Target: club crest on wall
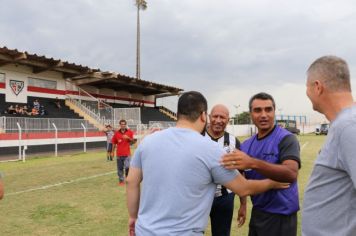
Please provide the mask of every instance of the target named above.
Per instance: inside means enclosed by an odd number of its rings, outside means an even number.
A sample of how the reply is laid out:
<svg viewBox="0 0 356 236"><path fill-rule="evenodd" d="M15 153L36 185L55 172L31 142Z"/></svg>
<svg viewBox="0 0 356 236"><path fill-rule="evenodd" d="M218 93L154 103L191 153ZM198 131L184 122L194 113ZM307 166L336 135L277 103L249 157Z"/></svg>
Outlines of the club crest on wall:
<svg viewBox="0 0 356 236"><path fill-rule="evenodd" d="M10 80L9 83L10 81L10 86L12 90L15 94L16 96L21 92L24 87L24 81Z"/></svg>

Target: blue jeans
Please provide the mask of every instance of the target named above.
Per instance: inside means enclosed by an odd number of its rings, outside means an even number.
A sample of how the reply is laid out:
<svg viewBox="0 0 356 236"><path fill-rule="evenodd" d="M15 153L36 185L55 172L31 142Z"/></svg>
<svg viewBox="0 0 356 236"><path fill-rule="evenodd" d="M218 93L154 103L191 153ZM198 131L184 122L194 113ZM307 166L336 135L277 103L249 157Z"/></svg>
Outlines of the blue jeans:
<svg viewBox="0 0 356 236"><path fill-rule="evenodd" d="M129 170L130 161L130 157L128 156L121 156L117 157L117 166L119 181L122 182L124 181L124 171L125 173L125 177L127 177Z"/></svg>

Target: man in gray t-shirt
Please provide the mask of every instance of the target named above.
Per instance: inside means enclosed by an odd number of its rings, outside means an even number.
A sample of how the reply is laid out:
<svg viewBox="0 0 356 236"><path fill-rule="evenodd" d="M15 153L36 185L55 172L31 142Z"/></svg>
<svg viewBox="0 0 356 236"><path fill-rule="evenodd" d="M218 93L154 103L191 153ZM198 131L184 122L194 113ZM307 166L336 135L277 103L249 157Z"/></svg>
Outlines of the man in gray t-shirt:
<svg viewBox="0 0 356 236"><path fill-rule="evenodd" d="M107 155L107 161L113 161L112 144L112 139L115 133L110 124L108 124L107 126L106 124L104 131L107 137L107 143L106 147Z"/></svg>
<svg viewBox="0 0 356 236"><path fill-rule="evenodd" d="M351 95L350 77L348 67L345 61L340 58L332 56L327 56L318 59L312 64L308 70L307 89L307 94L313 105L314 110L318 111L324 114L331 124L326 141L319 154L317 159L305 193L302 214L302 234L306 236L351 236L356 234L356 140L355 136L356 132L356 106Z"/></svg>
<svg viewBox="0 0 356 236"><path fill-rule="evenodd" d="M288 185L278 183L268 179L259 181L247 180L235 170L227 170L221 166L219 162L221 157L225 152L218 144L203 137L200 133L205 130L207 118L207 101L199 92L187 92L180 96L178 103L178 119L176 127L155 133L146 137L137 149L132 159L129 175L127 179L127 203L129 214L129 235L147 236L154 235L177 235L182 236L203 235L208 221L208 217L217 184L223 184L240 196L244 196L262 192L272 188L286 188Z"/></svg>

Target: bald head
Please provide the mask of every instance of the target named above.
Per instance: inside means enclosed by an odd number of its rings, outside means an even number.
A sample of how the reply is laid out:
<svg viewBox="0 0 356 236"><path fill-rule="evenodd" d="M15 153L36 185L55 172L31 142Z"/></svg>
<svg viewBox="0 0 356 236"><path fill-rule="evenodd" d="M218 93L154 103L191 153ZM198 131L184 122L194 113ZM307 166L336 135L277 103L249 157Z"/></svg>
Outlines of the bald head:
<svg viewBox="0 0 356 236"><path fill-rule="evenodd" d="M229 116L229 111L227 107L224 105L222 104L218 104L214 106L213 107L210 114L221 113L225 114L228 118Z"/></svg>
<svg viewBox="0 0 356 236"><path fill-rule="evenodd" d="M228 123L229 119L229 112L228 108L224 105L220 104L216 104L212 109L209 116L210 122L209 128L208 130L209 134L214 135L212 136L218 137L223 135L226 127Z"/></svg>

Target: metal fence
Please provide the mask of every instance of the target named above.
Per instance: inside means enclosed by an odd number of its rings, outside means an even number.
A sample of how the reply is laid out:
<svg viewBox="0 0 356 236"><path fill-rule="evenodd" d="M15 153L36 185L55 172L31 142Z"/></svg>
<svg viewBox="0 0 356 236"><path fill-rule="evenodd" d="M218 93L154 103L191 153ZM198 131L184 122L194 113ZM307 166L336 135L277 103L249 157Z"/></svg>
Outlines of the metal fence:
<svg viewBox="0 0 356 236"><path fill-rule="evenodd" d="M55 129L53 124L56 126L58 131L78 131L83 130L83 124L88 131L97 131L98 129L87 121L83 119L74 119L52 118L37 118L15 117L0 117L0 131L8 133L18 132L18 124L19 124L23 132L53 132Z"/></svg>
<svg viewBox="0 0 356 236"><path fill-rule="evenodd" d="M87 133L91 131L99 131L98 129L87 121L83 119L48 118L7 117L2 117L0 117L0 135L2 134L7 137L14 137L15 134L15 139L4 139L5 143L2 141L2 147L18 147L18 158L15 160L21 160L25 161L27 149L31 146L42 145L54 145L53 151L56 157L58 154L59 144L70 143L75 141L69 141L59 137L60 132L73 132L74 136L76 140L75 143L83 143L83 151L86 152L88 142L106 141L103 136L99 141L97 137L89 137L94 139L89 140ZM135 132L135 137L137 140L138 145L145 136L157 131L174 126L176 122L152 121L148 124L142 124L135 120L127 119L127 126ZM38 141L40 136L42 140ZM115 128L119 128L118 124ZM79 131L81 134L77 135ZM43 133L49 133L47 134L43 135Z"/></svg>
<svg viewBox="0 0 356 236"><path fill-rule="evenodd" d="M177 122L161 121L149 121L149 123L148 128L151 129L155 128L160 129L164 129L172 127L175 127L176 123Z"/></svg>
<svg viewBox="0 0 356 236"><path fill-rule="evenodd" d="M118 126L119 124L118 125L119 120L123 119L126 120L128 125L137 125L141 123L141 112L140 108L115 108L114 111L114 126Z"/></svg>

